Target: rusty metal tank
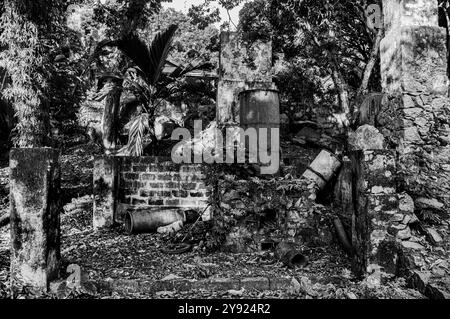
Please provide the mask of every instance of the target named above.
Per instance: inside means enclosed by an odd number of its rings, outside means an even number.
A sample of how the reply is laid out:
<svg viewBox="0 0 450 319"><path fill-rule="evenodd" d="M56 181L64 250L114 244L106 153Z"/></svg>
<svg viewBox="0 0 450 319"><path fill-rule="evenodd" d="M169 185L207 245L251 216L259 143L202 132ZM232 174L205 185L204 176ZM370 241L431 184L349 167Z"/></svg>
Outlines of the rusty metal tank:
<svg viewBox="0 0 450 319"><path fill-rule="evenodd" d="M279 94L277 90L267 89L254 89L242 91L239 95L240 107L240 124L245 127L265 128L279 128L280 124L280 109Z"/></svg>
<svg viewBox="0 0 450 319"><path fill-rule="evenodd" d="M267 151L269 155L271 151L272 141L273 129L278 129L278 135L276 136L277 149L279 149L280 107L279 94L277 90L269 89L253 89L243 91L239 94L240 110L240 124L243 129L253 128L257 130L259 144L261 139L261 133L260 129L267 129ZM250 143L247 145L248 151L259 152L258 143Z"/></svg>

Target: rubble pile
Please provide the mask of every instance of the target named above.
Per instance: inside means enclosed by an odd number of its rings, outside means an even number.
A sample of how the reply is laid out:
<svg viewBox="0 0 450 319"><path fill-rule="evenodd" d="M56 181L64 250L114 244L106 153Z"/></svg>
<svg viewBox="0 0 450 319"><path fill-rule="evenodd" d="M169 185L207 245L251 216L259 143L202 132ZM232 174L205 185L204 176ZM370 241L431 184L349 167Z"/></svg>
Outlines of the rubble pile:
<svg viewBox="0 0 450 319"><path fill-rule="evenodd" d="M314 184L304 180L287 180L265 181L256 179L250 180L235 179L234 176L228 176L219 182L219 206L220 222L231 225L230 231L226 238L225 249L234 252L245 252L258 251L261 247L261 243L269 241L278 242L285 239L312 247L328 245L334 240L331 232L329 219L332 214L326 207L315 202L317 191Z"/></svg>

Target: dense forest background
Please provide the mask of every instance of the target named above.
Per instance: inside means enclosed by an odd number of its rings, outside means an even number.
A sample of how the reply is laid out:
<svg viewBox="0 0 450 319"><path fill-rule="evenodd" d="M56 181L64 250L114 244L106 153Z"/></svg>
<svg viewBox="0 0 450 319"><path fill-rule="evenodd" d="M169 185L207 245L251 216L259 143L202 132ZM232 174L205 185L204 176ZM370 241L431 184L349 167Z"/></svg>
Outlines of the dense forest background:
<svg viewBox="0 0 450 319"><path fill-rule="evenodd" d="M334 123L335 128L342 130L351 127L357 121L359 107L368 93L381 91L379 68L379 45L383 35L383 28L379 27L381 19L381 2L357 0L332 1L284 0L279 1L207 0L201 5L193 5L186 14L162 7L163 1L126 0L42 1L1 1L0 40L0 99L2 107L0 111L0 139L2 148L47 145L61 146L75 136L79 139L88 138L108 151L126 145L121 152L141 154L155 152L155 146L162 137L162 125L188 126L194 118L214 119L214 110L221 30L235 30L242 33L246 42L273 40L274 79L281 94L282 123L295 130L295 123L309 121L317 124L326 121ZM239 21L220 21L217 4L228 10L242 5ZM446 27L448 18L448 1L440 1L440 24ZM139 72L146 68L147 78Z"/></svg>
<svg viewBox="0 0 450 319"><path fill-rule="evenodd" d="M141 125L149 128L150 135L142 134L142 139L155 140L150 134L157 117L164 115L177 125L187 125L188 120L194 117L207 116L209 120L214 119L215 84L214 78L180 76L197 69L210 74L217 74L220 30L235 30L244 34L248 42L273 39L274 62L274 76L282 97L282 118L285 123L294 123L300 120L315 120L319 117L334 115L336 123L344 127L349 126L357 110L355 106L363 94L380 90L377 52L382 31L367 24L367 7L370 1L266 1L258 0L244 2L238 26L231 20L220 23L218 11L209 0L201 5L191 7L187 14L162 8L161 1L118 0L112 1L24 1L2 1L0 66L1 70L1 137L3 147L65 144L74 133L88 135L93 141L102 139L101 117L103 112L110 110L107 105L120 101L118 122L113 124L123 133L122 144L128 143L126 136L139 114L148 113ZM159 44L160 53L156 58L166 58L178 71L179 75L165 73L154 83L149 83L147 94L152 110L141 111L139 107L142 103L136 88L143 79L132 68L140 63L112 42L132 35L149 46L157 34L165 33L172 24L179 26L174 34ZM163 111L160 106L179 105L178 117ZM220 0L220 5L229 10L243 2ZM156 68L165 64L155 60ZM164 43L169 45L168 52L164 52Z"/></svg>

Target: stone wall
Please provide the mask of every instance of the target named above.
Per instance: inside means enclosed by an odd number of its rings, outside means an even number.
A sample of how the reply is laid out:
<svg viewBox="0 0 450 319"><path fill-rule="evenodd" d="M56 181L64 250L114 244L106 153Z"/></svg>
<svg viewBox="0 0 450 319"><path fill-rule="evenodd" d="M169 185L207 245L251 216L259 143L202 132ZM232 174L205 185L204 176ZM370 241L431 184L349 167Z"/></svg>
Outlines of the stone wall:
<svg viewBox="0 0 450 319"><path fill-rule="evenodd" d="M389 234L388 229L398 214L398 199L395 184L396 171L395 158L395 152L384 150L373 150L369 151L355 151L351 156L353 167L355 198L356 205L352 225L352 243L355 250L355 256L353 264L355 273L362 276L368 272L370 273L376 270L384 271L395 274L396 268L396 258L397 252L395 240L397 234Z"/></svg>
<svg viewBox="0 0 450 319"><path fill-rule="evenodd" d="M294 242L312 247L329 245L333 240L330 220L331 212L322 205L315 203L315 188L309 181L298 179L279 181L253 180L244 180L236 179L231 176L226 176L219 180L216 197L220 204L216 222L224 225L218 225L221 229L231 226L223 249L234 252L253 252L259 250L262 242L279 242L283 240Z"/></svg>
<svg viewBox="0 0 450 319"><path fill-rule="evenodd" d="M450 101L448 91L446 34L445 29L438 27L437 0L396 0L394 1L384 1L386 35L381 44L381 67L383 91L385 95L380 112L376 117L376 124L385 137L390 147L398 152L397 167L399 176L398 183L399 191L408 193L416 203L416 210L421 207L420 202L429 201L436 203L432 209L439 213L444 223L449 223L450 195ZM443 226L441 236L448 237L448 232Z"/></svg>
<svg viewBox="0 0 450 319"><path fill-rule="evenodd" d="M432 298L450 297L449 267L447 260L443 264L439 262L449 258L450 239L448 226L450 221L450 102L448 92L446 34L445 29L438 27L438 0L383 0L385 35L380 46L382 83L384 97L379 110L368 120L375 125L384 136L388 152L393 152L390 161L395 163L396 178L385 182L396 188L396 192L388 195L398 197L397 210L383 207L386 195L380 197L360 181L370 184L372 180L378 182L382 172L370 167L371 158L364 153L355 159L357 173L357 207L355 217L354 243L359 254L355 260L355 266L363 276L364 269L376 283L380 281L382 272L403 276L423 293ZM425 218L426 214L433 217L432 223ZM375 200L376 206L369 204Z"/></svg>
<svg viewBox="0 0 450 319"><path fill-rule="evenodd" d="M205 212L204 218L208 218L209 210L204 211L207 207L210 193L205 183L205 176L202 170L202 165L196 164L174 164L169 158L153 157L105 157L96 160L96 166L108 165L111 169L100 169L94 170L94 185L103 184L98 181L115 180L110 183L104 183L103 194L101 187L94 187L95 191L94 221L111 220L107 223L99 223L97 227L109 226L112 222L122 223L125 212L130 209L159 207L164 208L178 208L182 210L196 210L200 213ZM101 209L105 206L109 209ZM117 176L112 178L109 176Z"/></svg>
<svg viewBox="0 0 450 319"><path fill-rule="evenodd" d="M396 0L394 1L384 1L386 35L381 44L381 67L383 90L386 95L381 111L377 118L378 126L389 142L391 148L397 149L399 156L398 168L402 176L400 187L414 197L430 196L444 203L447 209L450 208L450 198L448 194L450 190L450 101L448 91L446 35L445 29L438 27L437 16L437 0Z"/></svg>
<svg viewBox="0 0 450 319"><path fill-rule="evenodd" d="M387 96L381 112L378 116L379 127L391 147L398 150L399 154L398 169L402 177L399 181L401 190L406 191L415 198L427 197L436 199L450 209L450 199L449 195L450 189L450 100L445 97L420 93L416 94L406 93L401 95L396 94Z"/></svg>

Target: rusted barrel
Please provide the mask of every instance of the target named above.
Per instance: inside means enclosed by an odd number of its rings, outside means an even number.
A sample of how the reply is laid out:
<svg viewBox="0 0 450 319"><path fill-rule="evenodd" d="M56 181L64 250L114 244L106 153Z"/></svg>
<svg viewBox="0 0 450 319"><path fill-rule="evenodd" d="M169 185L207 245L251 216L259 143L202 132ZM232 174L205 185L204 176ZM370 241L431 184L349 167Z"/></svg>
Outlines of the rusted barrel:
<svg viewBox="0 0 450 319"><path fill-rule="evenodd" d="M240 108L240 124L243 129L254 128L256 129L258 141L250 142L247 148L251 154L258 154L258 142L260 145L260 129L267 128L267 154L270 154L271 148L272 129L280 129L280 109L279 94L277 90L267 89L254 89L252 90L245 90L239 94ZM276 142L279 147L279 137Z"/></svg>
<svg viewBox="0 0 450 319"><path fill-rule="evenodd" d="M279 93L277 90L267 89L254 89L242 91L239 95L240 105L240 116L241 124L256 125L262 125L265 127L268 123L279 128L280 120L280 113L279 109L280 105L279 98Z"/></svg>
<svg viewBox="0 0 450 319"><path fill-rule="evenodd" d="M334 154L326 150L322 150L320 153L307 169L302 176L304 178L313 181L317 185L320 190L322 190L341 166L341 162L339 158Z"/></svg>
<svg viewBox="0 0 450 319"><path fill-rule="evenodd" d="M157 208L153 209L146 209L127 211L124 224L126 232L130 234L136 234L143 233L154 232L160 227L169 225L178 221L186 222L186 217L184 212L176 209L166 209Z"/></svg>

